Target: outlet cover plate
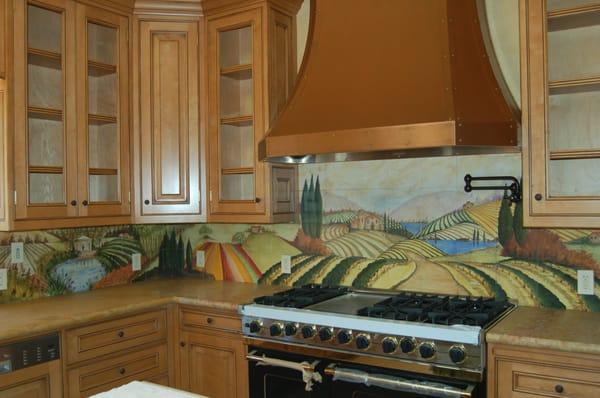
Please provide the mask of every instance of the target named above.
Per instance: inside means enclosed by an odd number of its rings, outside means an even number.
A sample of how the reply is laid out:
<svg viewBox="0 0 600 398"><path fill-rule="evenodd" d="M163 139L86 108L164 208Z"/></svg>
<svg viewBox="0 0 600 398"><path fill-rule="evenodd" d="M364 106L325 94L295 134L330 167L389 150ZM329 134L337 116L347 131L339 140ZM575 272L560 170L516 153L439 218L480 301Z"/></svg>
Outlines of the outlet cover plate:
<svg viewBox="0 0 600 398"><path fill-rule="evenodd" d="M11 245L11 263L14 264L20 264L24 262L24 246L23 242L12 242Z"/></svg>
<svg viewBox="0 0 600 398"><path fill-rule="evenodd" d="M282 255L281 257L281 261L282 273L285 274L290 274L291 272L291 256L287 255Z"/></svg>
<svg viewBox="0 0 600 398"><path fill-rule="evenodd" d="M583 295L595 295L594 288L595 283L594 278L594 271L590 270L577 270L577 288L578 294Z"/></svg>
<svg viewBox="0 0 600 398"><path fill-rule="evenodd" d="M205 252L202 250L198 250L196 253L196 267L199 268L204 268L205 266Z"/></svg>
<svg viewBox="0 0 600 398"><path fill-rule="evenodd" d="M132 263L132 270L135 271L141 271L141 253L133 253L131 257Z"/></svg>
<svg viewBox="0 0 600 398"><path fill-rule="evenodd" d="M0 291L7 290L8 288L8 278L7 271L9 271L5 268L1 268L3 269L0 269Z"/></svg>

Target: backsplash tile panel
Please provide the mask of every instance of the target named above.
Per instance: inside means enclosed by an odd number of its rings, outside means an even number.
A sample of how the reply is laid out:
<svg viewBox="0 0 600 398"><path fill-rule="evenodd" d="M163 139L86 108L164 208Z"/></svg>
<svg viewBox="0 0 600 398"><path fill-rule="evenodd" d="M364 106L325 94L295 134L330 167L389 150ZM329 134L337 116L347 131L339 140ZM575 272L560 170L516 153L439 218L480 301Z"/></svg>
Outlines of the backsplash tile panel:
<svg viewBox="0 0 600 398"><path fill-rule="evenodd" d="M463 175L520 175L520 155L477 156L305 165L300 167L300 191L305 187L302 223L270 225L216 224L177 225L143 225L39 231L20 233L0 233L0 267L9 268L9 290L0 293L0 303L89 290L148 279L181 275L198 278L231 280L258 283L296 285L320 283L456 294L509 297L522 305L600 311L600 283L596 278L596 296L579 296L576 292L576 269L592 269L600 275L600 232L592 230L524 230L515 206L502 205L502 192L477 192L468 194L463 191ZM25 259L24 264L10 264L10 242L24 241ZM142 272L132 272L130 263L131 253L142 252ZM281 274L281 255L292 255L292 274ZM196 267L196 252L205 251L204 267Z"/></svg>

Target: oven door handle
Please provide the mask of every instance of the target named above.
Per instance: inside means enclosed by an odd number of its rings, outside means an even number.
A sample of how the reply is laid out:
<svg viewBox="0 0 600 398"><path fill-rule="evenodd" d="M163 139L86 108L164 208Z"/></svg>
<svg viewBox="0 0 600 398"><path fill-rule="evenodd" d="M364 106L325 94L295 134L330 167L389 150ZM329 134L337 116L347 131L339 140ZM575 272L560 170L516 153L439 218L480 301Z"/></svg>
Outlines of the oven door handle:
<svg viewBox="0 0 600 398"><path fill-rule="evenodd" d="M364 384L368 386L376 386L385 389L403 392L409 392L418 394L429 397L458 398L471 398L475 386L470 384L464 389L438 382L430 381L412 380L401 377L382 374L372 374L361 370L339 367L335 364L331 364L324 371L326 375L332 376L334 381Z"/></svg>
<svg viewBox="0 0 600 398"><path fill-rule="evenodd" d="M306 361L300 362L296 362L267 357L266 355L258 355L256 351L252 351L246 356L247 360L257 362L258 365L279 367L296 370L302 373L302 380L305 382L305 391L312 391L312 387L315 382L322 383L322 376L318 371L314 370L320 361L316 360L311 363Z"/></svg>

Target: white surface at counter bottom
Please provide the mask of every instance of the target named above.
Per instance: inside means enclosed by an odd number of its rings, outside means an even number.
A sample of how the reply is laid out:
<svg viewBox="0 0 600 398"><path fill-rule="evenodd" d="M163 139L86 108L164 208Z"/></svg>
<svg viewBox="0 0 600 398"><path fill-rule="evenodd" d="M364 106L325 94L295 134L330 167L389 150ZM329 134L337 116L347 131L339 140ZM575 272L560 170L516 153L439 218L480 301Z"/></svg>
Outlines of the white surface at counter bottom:
<svg viewBox="0 0 600 398"><path fill-rule="evenodd" d="M130 383L103 393L92 396L91 398L208 398L203 396L151 383L145 382L134 381Z"/></svg>

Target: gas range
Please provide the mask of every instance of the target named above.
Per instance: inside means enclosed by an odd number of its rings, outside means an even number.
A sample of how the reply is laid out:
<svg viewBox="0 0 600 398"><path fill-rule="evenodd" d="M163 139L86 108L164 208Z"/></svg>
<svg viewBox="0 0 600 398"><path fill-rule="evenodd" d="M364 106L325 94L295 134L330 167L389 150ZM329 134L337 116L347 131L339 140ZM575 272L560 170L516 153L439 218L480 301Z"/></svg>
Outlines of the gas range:
<svg viewBox="0 0 600 398"><path fill-rule="evenodd" d="M318 349L321 353L329 351L359 357L378 358L398 369L420 369L422 373L451 376L460 375L463 379L482 381L485 364L485 331L511 311L515 306L507 301L488 298L377 290L360 290L349 288L309 285L277 293L272 296L257 297L253 303L239 307L243 318L243 333L255 344L260 341Z"/></svg>

